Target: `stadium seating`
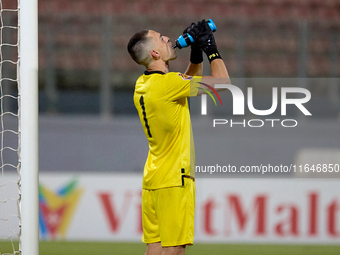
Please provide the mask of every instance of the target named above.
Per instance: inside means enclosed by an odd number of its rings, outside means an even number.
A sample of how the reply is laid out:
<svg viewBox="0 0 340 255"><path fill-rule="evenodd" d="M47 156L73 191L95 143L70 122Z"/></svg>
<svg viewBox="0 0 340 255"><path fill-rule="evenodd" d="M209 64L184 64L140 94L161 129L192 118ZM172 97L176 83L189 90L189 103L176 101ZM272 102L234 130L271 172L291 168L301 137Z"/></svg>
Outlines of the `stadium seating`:
<svg viewBox="0 0 340 255"><path fill-rule="evenodd" d="M330 76L330 66L335 64L339 66L339 57L336 63L330 61L332 43L337 43L336 48L340 51L339 38L331 39L333 34L340 34L340 2L335 0L215 0L207 1L199 0L189 1L171 0L167 1L107 0L44 0L39 2L39 32L40 68L43 71L49 59L48 34L52 35L53 44L54 64L56 69L66 71L79 70L87 73L98 72L101 67L101 54L103 30L103 17L108 15L112 16L111 55L112 81L117 86L133 86L132 79L134 75L121 79L122 74L129 73L137 75L141 70L129 57L126 50L126 45L130 37L137 31L143 28L148 28L160 31L164 34L169 35L173 41L190 22L202 18L213 18L218 28L216 35L220 50L228 66L231 76L239 73L238 66L241 58L239 54L243 54L244 75L254 77L273 76L286 77L298 75L299 55L301 51L301 29L307 29L308 43L305 45L309 60L306 64L307 73L309 77L323 76ZM189 56L188 51L182 50L175 67L176 71L185 70ZM307 28L301 26L303 20L309 23Z"/></svg>

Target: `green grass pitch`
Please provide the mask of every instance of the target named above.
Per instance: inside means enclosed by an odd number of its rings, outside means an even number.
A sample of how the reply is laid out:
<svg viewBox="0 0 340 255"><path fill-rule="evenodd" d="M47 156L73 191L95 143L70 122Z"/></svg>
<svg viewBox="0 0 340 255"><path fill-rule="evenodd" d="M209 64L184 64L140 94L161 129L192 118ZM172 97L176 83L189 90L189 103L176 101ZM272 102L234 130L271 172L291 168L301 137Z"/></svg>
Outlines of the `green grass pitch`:
<svg viewBox="0 0 340 255"><path fill-rule="evenodd" d="M255 255L305 255L336 255L340 254L340 246L326 245L279 245L249 244L206 244L198 243L193 246L187 247L186 252L187 255L211 255L215 254L242 255L250 254ZM40 242L39 253L41 255L81 255L85 254L116 255L139 255L144 254L146 245L142 243L127 243L105 242L69 242L61 241L49 242ZM9 253L11 252L11 242L0 242L0 254Z"/></svg>

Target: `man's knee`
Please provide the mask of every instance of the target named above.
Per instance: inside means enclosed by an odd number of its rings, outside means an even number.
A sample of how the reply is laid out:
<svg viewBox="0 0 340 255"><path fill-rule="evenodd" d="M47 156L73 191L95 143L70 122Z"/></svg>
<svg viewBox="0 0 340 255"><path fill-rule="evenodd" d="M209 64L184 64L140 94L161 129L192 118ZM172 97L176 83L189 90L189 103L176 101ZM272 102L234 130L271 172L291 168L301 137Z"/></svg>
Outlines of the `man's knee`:
<svg viewBox="0 0 340 255"><path fill-rule="evenodd" d="M184 255L185 253L185 249L186 245L182 245L178 246L164 247L162 247L162 253L160 254L165 255Z"/></svg>
<svg viewBox="0 0 340 255"><path fill-rule="evenodd" d="M147 244L147 248L145 254L146 255L160 255L162 251L162 247L160 242L156 242L158 243L151 243Z"/></svg>

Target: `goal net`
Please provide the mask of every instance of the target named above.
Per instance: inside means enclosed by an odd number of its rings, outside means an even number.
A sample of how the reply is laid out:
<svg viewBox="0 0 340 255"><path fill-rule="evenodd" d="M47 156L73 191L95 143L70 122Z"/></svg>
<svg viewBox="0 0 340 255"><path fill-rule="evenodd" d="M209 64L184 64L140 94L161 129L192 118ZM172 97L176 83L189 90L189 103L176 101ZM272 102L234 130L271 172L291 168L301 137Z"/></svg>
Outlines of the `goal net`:
<svg viewBox="0 0 340 255"><path fill-rule="evenodd" d="M0 54L0 62L1 66L0 71L0 160L1 167L0 186L0 254L20 254L19 246L20 234L20 212L19 208L20 198L20 154L19 105L19 39L18 16L18 2L15 0L8 1L1 0L1 10L0 23L1 27L0 36L1 49Z"/></svg>
<svg viewBox="0 0 340 255"><path fill-rule="evenodd" d="M11 254L38 255L38 216L38 106L38 87L37 83L38 63L37 0L0 0L0 169L0 255Z"/></svg>

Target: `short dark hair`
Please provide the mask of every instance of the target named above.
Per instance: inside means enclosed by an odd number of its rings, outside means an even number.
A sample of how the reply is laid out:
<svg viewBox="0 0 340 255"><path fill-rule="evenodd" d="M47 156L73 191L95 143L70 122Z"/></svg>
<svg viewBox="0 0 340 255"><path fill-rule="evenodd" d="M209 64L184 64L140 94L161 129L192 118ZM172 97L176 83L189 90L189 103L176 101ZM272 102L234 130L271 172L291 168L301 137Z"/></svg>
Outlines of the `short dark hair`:
<svg viewBox="0 0 340 255"><path fill-rule="evenodd" d="M144 29L135 34L130 40L127 46L128 51L133 60L139 64L143 64L144 66L145 56L143 59L143 43L148 42L146 41L150 39L147 36L147 35L149 31L148 29Z"/></svg>

